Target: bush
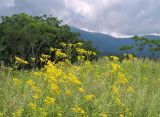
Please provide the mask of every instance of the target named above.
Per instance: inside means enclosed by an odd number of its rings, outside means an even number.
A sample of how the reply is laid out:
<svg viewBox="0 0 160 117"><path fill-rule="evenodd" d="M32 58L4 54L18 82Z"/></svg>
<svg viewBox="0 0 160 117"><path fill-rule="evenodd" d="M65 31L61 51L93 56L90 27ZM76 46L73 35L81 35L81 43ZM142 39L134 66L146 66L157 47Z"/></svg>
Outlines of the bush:
<svg viewBox="0 0 160 117"><path fill-rule="evenodd" d="M75 44L80 42L84 44L83 48L87 49L85 50L90 50L95 51L95 50L92 46L91 42L86 42L81 39L79 33L75 33L71 32L69 26L67 25L61 25L62 21L57 19L57 18L50 16L49 17L45 15L43 16L31 16L27 14L21 13L23 14L18 14L11 16L5 16L1 17L0 30L0 61L3 61L5 65L10 65L14 63L15 61L15 56L17 56L24 59L24 60L31 61L30 57L31 58L36 58L37 65L38 65L41 54L49 54L50 52L50 47L63 49L61 45L59 44L62 42ZM72 57L73 62L75 59L75 57ZM54 59L54 53L51 58Z"/></svg>

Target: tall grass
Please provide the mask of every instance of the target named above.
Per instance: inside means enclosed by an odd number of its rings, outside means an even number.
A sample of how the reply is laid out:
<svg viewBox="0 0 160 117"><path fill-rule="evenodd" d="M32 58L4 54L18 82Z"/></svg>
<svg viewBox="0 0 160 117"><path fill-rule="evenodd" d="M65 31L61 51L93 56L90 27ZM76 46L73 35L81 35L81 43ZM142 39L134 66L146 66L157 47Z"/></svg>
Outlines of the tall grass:
<svg viewBox="0 0 160 117"><path fill-rule="evenodd" d="M138 117L158 117L160 113L160 62L157 62L146 59L144 62L142 59L134 60L126 60L122 62L116 60L109 60L106 56L94 62L87 61L82 64L76 65L72 65L67 62L63 62L56 64L49 62L42 70L32 71L20 71L8 69L9 70L0 70L0 110L1 116L8 116L37 117L43 117L47 116L50 117L56 116L54 117L77 117L81 116L90 117L127 117L131 116Z"/></svg>

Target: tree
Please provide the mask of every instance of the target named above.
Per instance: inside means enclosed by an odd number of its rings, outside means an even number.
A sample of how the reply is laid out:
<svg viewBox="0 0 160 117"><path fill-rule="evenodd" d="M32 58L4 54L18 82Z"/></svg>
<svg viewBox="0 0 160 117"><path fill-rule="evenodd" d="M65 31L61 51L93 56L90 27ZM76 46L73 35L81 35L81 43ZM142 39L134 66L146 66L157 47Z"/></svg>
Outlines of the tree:
<svg viewBox="0 0 160 117"><path fill-rule="evenodd" d="M133 46L129 45L126 45L120 48L121 51L126 51L129 55L129 51L132 49L133 49L134 46L132 45Z"/></svg>
<svg viewBox="0 0 160 117"><path fill-rule="evenodd" d="M160 54L160 40L158 39L149 39L144 37L140 37L135 35L132 39L135 41L135 45L131 46L129 46L127 45L122 47L119 49L123 51L124 50L129 50L133 49L137 50L141 52L143 52L144 49L146 49L152 53L152 56L155 56Z"/></svg>
<svg viewBox="0 0 160 117"><path fill-rule="evenodd" d="M45 15L43 16L33 16L23 13L20 14L16 14L12 16L3 16L1 17L0 30L0 60L4 62L6 64L10 64L14 63L15 59L14 60L15 56L18 56L24 59L29 61L31 57L35 58L39 58L41 54L48 54L51 46L52 47L57 48L61 48L60 44L61 42L70 43L76 43L80 42L84 43L84 47L89 50L95 50L90 43L91 42L86 42L81 39L79 33L75 33L71 32L69 26L67 25L61 25L62 21L57 19L57 18L50 16L49 17Z"/></svg>

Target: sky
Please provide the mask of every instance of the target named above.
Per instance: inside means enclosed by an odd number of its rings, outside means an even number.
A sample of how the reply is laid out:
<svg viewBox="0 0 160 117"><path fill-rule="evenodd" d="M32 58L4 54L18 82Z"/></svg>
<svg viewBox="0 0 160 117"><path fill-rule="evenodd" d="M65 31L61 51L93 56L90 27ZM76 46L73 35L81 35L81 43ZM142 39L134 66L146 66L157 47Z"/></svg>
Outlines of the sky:
<svg viewBox="0 0 160 117"><path fill-rule="evenodd" d="M73 26L78 27L85 30L96 32L100 32L108 34L115 36L140 35L153 34L160 34L160 0L0 0L0 16L12 15L16 13L27 13L31 15L51 15L63 20L63 22Z"/></svg>

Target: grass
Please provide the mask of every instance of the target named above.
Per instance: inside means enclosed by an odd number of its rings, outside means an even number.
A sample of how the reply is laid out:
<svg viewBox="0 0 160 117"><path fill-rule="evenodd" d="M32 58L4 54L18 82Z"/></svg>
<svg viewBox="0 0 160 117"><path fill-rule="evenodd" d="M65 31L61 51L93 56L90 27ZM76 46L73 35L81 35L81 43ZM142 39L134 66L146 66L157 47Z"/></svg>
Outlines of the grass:
<svg viewBox="0 0 160 117"><path fill-rule="evenodd" d="M41 70L33 71L18 71L9 69L0 71L0 110L1 116L5 116L30 117L54 117L77 117L81 116L90 117L145 117L158 117L160 113L160 62L157 62L147 59L143 61L142 59L134 60L126 60L122 62L114 61L109 60L109 59L105 57L93 62L86 62L82 64L78 65L72 65L66 62L62 63L54 64L50 63Z"/></svg>

